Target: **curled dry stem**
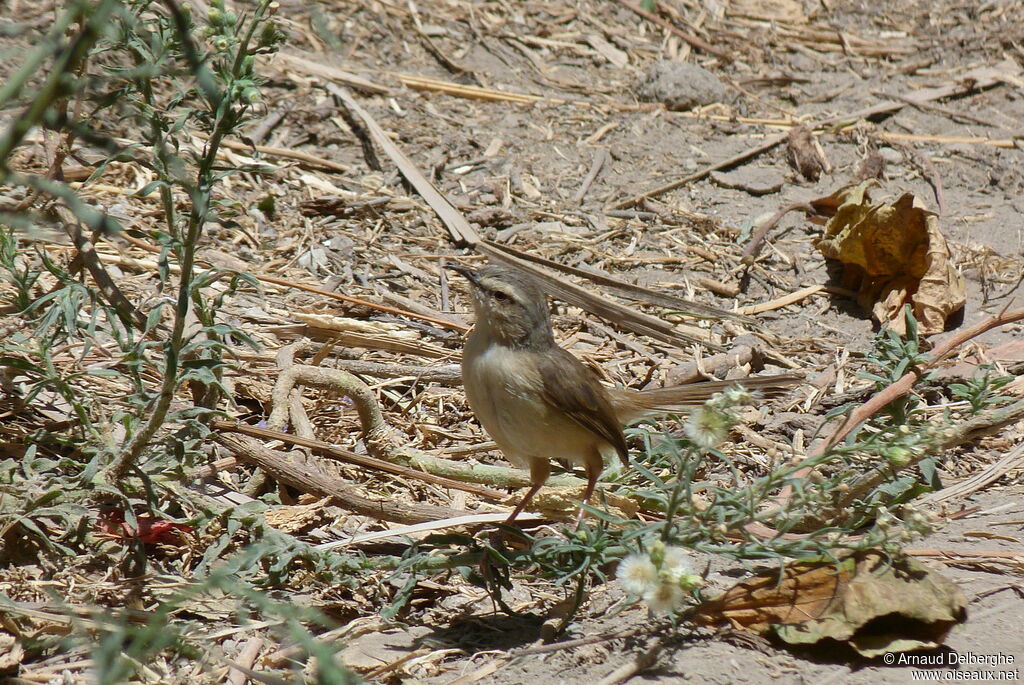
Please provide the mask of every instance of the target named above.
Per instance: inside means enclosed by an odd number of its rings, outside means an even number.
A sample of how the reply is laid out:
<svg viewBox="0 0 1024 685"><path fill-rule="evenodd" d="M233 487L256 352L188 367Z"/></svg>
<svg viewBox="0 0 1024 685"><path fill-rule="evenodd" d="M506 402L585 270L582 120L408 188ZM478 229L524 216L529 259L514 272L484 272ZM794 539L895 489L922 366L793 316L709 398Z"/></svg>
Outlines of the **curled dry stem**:
<svg viewBox="0 0 1024 685"><path fill-rule="evenodd" d="M373 393L365 383L355 376L345 371L304 365L294 365L284 370L277 379L272 395L273 407L267 427L280 431L287 423L289 394L296 385L302 384L331 390L351 399L358 413L363 431L363 439L370 454L376 458L417 468L432 474L469 482L483 483L498 487L516 488L529 486L529 476L524 470L506 467L463 463L436 457L408 448L400 447L395 439L395 432L386 421ZM549 485L561 487L580 487L585 481L571 476L550 479Z"/></svg>

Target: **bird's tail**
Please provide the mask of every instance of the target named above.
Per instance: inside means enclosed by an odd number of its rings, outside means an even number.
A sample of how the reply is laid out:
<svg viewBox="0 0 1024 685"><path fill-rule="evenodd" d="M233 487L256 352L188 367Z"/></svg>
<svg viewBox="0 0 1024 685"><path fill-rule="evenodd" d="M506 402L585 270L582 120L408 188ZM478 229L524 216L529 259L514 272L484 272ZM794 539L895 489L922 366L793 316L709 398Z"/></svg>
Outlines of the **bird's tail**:
<svg viewBox="0 0 1024 685"><path fill-rule="evenodd" d="M778 374L770 376L752 377L743 379L720 381L710 381L638 391L620 388L610 391L614 410L622 423L628 423L645 417L668 413L689 411L699 406L716 394L732 388L742 388L760 396L777 394L803 381L803 376L796 374Z"/></svg>

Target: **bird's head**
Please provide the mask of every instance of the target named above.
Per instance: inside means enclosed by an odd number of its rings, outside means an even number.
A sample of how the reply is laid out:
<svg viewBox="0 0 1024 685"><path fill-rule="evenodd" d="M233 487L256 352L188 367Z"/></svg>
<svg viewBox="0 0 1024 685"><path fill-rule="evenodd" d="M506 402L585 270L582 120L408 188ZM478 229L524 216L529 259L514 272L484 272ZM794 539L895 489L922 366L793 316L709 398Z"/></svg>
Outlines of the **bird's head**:
<svg viewBox="0 0 1024 685"><path fill-rule="evenodd" d="M511 348L522 348L551 343L553 338L547 302L543 292L531 278L511 268L499 265L490 265L475 269L459 265L448 265L451 269L463 275L471 284L473 305L476 316L476 325L497 342Z"/></svg>

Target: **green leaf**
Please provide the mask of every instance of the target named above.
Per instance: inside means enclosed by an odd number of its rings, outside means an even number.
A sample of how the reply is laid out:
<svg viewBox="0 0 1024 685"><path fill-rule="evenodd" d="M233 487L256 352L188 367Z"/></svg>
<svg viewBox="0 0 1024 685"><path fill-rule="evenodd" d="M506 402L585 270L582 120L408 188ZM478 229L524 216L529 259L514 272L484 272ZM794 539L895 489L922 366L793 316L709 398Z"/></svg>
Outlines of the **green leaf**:
<svg viewBox="0 0 1024 685"><path fill-rule="evenodd" d="M47 376L46 371L41 367L26 360L16 357L0 356L0 367L14 368L41 376Z"/></svg>
<svg viewBox="0 0 1024 685"><path fill-rule="evenodd" d="M137 190L134 194L137 197L146 197L159 188L164 187L170 187L170 184L165 181L157 179L159 180L152 181L146 184L141 188Z"/></svg>
<svg viewBox="0 0 1024 685"><path fill-rule="evenodd" d="M85 368L84 375L98 377L110 377L119 378L124 377L124 373L115 368L109 368L93 366Z"/></svg>
<svg viewBox="0 0 1024 685"><path fill-rule="evenodd" d="M937 469L937 465L935 457L926 457L919 462L918 466L922 474L932 490L937 491L943 489L943 485Z"/></svg>

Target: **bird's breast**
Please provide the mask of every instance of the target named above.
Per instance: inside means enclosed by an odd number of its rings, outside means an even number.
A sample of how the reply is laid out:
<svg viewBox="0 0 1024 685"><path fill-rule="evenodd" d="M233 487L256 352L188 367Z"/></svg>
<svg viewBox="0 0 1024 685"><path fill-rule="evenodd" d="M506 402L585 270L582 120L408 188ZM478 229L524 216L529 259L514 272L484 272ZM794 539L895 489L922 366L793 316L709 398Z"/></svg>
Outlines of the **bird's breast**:
<svg viewBox="0 0 1024 685"><path fill-rule="evenodd" d="M462 370L467 398L478 420L509 459L524 465L529 457L569 459L581 464L596 451L607 452L607 442L543 400L544 380L536 367L535 356L543 352L511 349L501 345L485 344L471 335L464 352Z"/></svg>

